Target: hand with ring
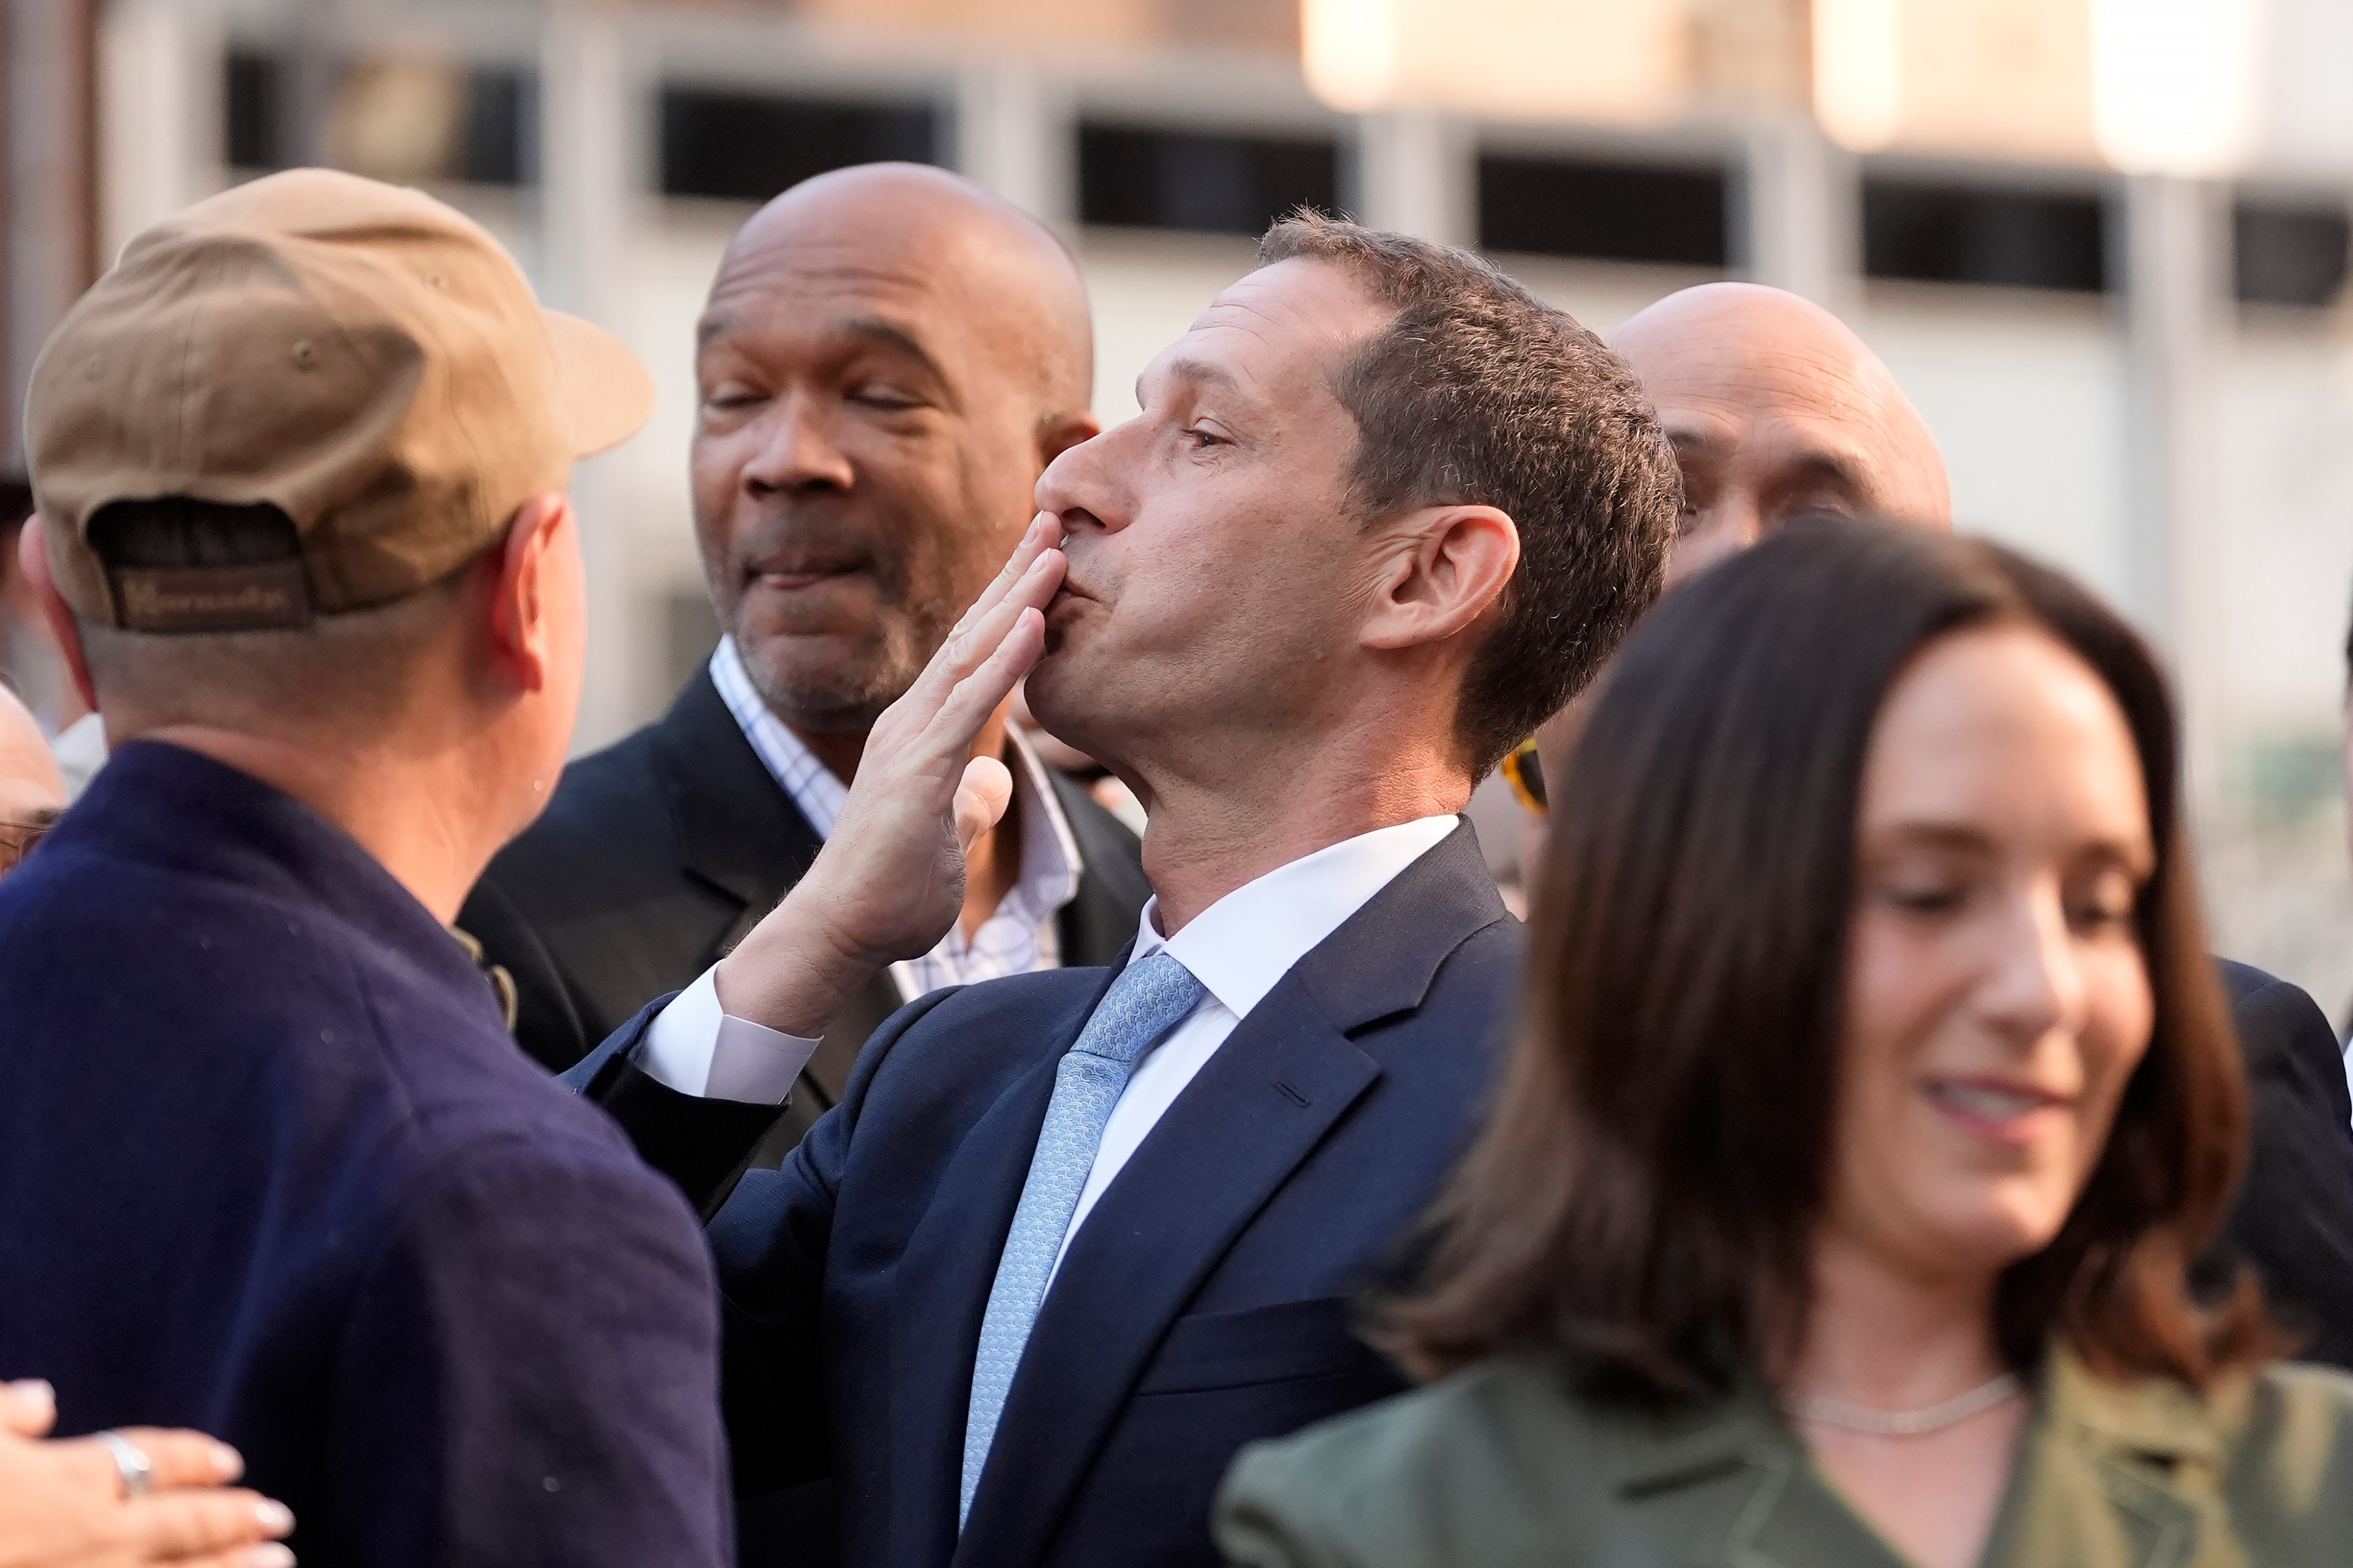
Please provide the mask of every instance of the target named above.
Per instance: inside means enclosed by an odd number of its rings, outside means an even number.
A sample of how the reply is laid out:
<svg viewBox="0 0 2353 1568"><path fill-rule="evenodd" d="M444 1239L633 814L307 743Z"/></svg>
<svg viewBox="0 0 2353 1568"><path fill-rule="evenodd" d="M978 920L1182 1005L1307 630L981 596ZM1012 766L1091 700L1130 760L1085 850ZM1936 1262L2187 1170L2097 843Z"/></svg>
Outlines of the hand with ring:
<svg viewBox="0 0 2353 1568"><path fill-rule="evenodd" d="M0 1568L142 1568L156 1563L185 1568L290 1568L295 1558L280 1541L292 1530L293 1517L284 1506L248 1490L228 1488L242 1471L242 1460L232 1448L199 1433L134 1427L77 1439L41 1440L56 1420L55 1397L45 1384L0 1384Z"/></svg>

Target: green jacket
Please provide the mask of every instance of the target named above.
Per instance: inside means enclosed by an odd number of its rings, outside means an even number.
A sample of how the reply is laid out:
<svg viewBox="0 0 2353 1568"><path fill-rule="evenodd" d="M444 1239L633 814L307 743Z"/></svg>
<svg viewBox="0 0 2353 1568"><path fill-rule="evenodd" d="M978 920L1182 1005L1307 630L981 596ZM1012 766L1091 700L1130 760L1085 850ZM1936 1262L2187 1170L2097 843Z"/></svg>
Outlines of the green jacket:
<svg viewBox="0 0 2353 1568"><path fill-rule="evenodd" d="M1231 1563L1260 1568L1903 1568L1903 1559L1832 1491L1758 1386L1663 1416L1580 1397L1558 1361L1498 1360L1283 1440L1243 1450L1216 1507L1216 1537ZM2317 1368L2279 1365L2230 1382L2204 1399L2170 1382L2119 1385L2093 1377L2072 1355L2054 1351L2038 1382L2035 1405L1983 1560L1985 1568L2269 1568L2353 1564L2353 1379Z"/></svg>

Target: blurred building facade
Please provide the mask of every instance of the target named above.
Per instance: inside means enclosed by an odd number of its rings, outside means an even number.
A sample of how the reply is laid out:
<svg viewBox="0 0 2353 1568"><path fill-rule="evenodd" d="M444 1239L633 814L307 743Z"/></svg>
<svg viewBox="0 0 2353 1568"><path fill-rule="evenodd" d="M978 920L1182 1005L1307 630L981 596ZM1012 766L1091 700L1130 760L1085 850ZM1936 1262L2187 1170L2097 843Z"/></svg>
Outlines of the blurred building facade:
<svg viewBox="0 0 2353 1568"><path fill-rule="evenodd" d="M2192 716L2196 790L2224 947L2304 981L2334 1010L2353 994L2353 909L2337 759L2353 571L2353 310L2346 289L2353 195L2353 10L2339 0L7 0L6 353L13 452L21 385L47 322L124 237L189 200L268 168L320 161L426 185L475 215L514 247L547 299L618 331L655 370L661 403L647 432L581 472L596 616L582 748L604 743L656 711L714 636L691 537L684 458L693 411L691 328L721 247L757 201L824 167L893 156L955 167L1055 223L1082 258L1098 312L1098 411L1124 417L1136 370L1250 262L1253 234L1299 202L1481 247L1598 331L1686 283L1734 275L1793 288L1839 310L1891 362L1947 449L1961 526L2010 540L2079 572L2126 607L2174 656Z"/></svg>

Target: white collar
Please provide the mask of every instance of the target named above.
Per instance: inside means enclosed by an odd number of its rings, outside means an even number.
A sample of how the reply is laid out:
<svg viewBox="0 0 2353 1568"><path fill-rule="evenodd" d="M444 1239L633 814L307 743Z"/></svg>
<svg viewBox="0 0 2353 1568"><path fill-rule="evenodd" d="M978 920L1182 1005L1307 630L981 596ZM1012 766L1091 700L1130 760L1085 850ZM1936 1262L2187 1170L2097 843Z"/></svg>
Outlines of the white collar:
<svg viewBox="0 0 2353 1568"><path fill-rule="evenodd" d="M1164 938L1155 927L1156 896L1145 906L1131 963L1166 947L1236 1018L1246 1016L1294 965L1408 868L1458 827L1461 819L1452 814L1427 816L1358 835L1295 859L1228 893L1171 937Z"/></svg>

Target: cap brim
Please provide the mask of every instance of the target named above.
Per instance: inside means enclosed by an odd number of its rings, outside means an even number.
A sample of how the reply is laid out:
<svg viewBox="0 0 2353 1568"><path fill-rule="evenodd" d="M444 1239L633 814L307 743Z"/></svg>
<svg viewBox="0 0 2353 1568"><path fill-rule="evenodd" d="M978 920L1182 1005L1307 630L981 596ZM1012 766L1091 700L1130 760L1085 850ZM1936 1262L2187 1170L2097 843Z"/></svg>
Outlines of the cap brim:
<svg viewBox="0 0 2353 1568"><path fill-rule="evenodd" d="M650 416L656 396L651 377L638 359L619 340L583 319L543 308L542 313L554 358L556 397L560 418L575 457L584 457L607 449L636 433Z"/></svg>

